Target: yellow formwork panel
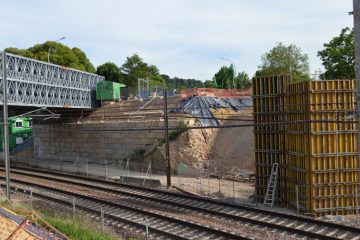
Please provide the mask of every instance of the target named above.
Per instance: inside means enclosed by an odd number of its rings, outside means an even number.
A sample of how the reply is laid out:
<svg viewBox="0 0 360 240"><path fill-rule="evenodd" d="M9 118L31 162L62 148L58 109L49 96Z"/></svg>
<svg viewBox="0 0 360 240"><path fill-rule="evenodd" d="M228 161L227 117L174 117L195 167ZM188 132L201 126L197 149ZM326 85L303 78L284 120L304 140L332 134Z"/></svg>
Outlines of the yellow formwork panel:
<svg viewBox="0 0 360 240"><path fill-rule="evenodd" d="M359 169L357 154L357 129L353 117L355 113L355 82L350 80L336 80L334 81L311 81L290 85L289 90L287 112L288 120L304 122L302 123L287 124L286 132L287 150L286 160L289 167L288 175L289 183L289 202L294 203L295 198L294 190L297 184L301 197L300 203L303 210L317 214L342 214L351 213L354 208L354 193L359 177L358 173Z"/></svg>
<svg viewBox="0 0 360 240"><path fill-rule="evenodd" d="M298 200L302 211L319 215L326 214L346 214L354 212L355 202L354 193L359 181L359 162L357 154L357 127L354 121L356 104L355 97L355 82L351 80L309 81L292 84L288 84L290 79L286 77L274 77L270 78L262 78L254 80L254 113L255 155L257 179L256 188L257 195L261 198L265 195L272 162L278 162L281 166L279 170L278 198L282 204L286 204L290 206L296 206L296 187L300 191ZM261 127L255 124L262 123ZM273 122L282 123L274 125Z"/></svg>
<svg viewBox="0 0 360 240"><path fill-rule="evenodd" d="M255 150L256 172L256 194L259 200L262 200L266 192L268 180L271 172L271 167L273 163L279 163L279 175L278 202L287 199L281 194L286 190L284 176L286 175L285 146L285 129L283 124L278 124L285 121L285 115L284 111L286 104L285 102L287 86L290 80L290 76L276 76L274 77L258 78L253 81L253 100L254 122Z"/></svg>

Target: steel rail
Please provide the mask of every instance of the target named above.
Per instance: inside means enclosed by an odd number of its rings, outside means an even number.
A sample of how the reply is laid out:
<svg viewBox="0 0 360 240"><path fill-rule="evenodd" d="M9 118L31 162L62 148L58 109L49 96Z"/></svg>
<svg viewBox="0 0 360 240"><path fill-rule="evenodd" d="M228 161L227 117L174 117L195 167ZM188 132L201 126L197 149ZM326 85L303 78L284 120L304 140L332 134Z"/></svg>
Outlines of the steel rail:
<svg viewBox="0 0 360 240"><path fill-rule="evenodd" d="M186 199L196 201L197 203L200 201L217 205L218 206L224 206L244 211L259 213L265 215L278 217L284 219L314 224L321 228L330 227L358 235L360 234L360 229L348 226L316 220L311 218L306 218L298 216L264 210L231 203L218 201L207 198L195 196L189 196L177 193L155 189L147 188L121 183L106 180L90 178L71 174L40 170L36 169L37 172L41 172L45 174L55 174L59 176L64 176L77 179L109 185L137 190L138 191L148 192ZM171 200L161 199L157 197L146 196L117 189L111 189L107 187L96 186L89 183L82 183L69 180L56 178L49 176L40 176L37 174L20 172L22 171L13 170L12 172L29 176L38 177L49 180L58 181L69 184L74 184L85 187L113 193L142 199L194 210L196 211L203 212L213 215L223 217L230 219L259 225L292 233L294 233L315 238L322 238L326 236L327 239L339 239L339 238L328 236L314 232L288 227L280 225L275 222L271 223L268 222L241 216L229 214L225 212L215 211L215 210L198 207L193 203L189 204L178 203ZM21 168L26 170L29 168Z"/></svg>
<svg viewBox="0 0 360 240"><path fill-rule="evenodd" d="M316 238L322 238L325 236L322 234L318 234L314 232L310 232L305 230L298 229L291 227L287 227L282 225L278 225L277 222L271 223L268 222L241 216L237 215L230 214L223 212L205 208L199 207L192 203L182 204L184 203L175 202L173 199L169 200L158 198L155 196L152 197L138 194L117 189L111 189L107 187L103 186L104 187L94 185L87 183L75 182L68 179L60 179L48 176L45 176L32 173L25 173L21 171L12 170L12 173L34 177L74 185L102 191L106 191L115 194L126 195L128 196L146 200L174 206L192 210L209 214L219 217L224 217L233 220L254 224L261 226L268 227L272 229L276 229L305 236ZM327 236L328 239L340 239L335 237Z"/></svg>
<svg viewBox="0 0 360 240"><path fill-rule="evenodd" d="M21 184L26 186L29 185L37 187L41 189L45 189L49 191L76 197L78 199L84 199L95 203L99 203L103 204L107 206L115 207L119 209L124 209L134 213L141 214L145 216L149 216L155 218L165 221L172 222L177 224L213 234L217 235L219 237L226 237L226 239L252 239L247 237L238 235L230 232L220 230L194 223L182 220L152 212L142 209L133 207L123 204L116 202L111 201L104 199L77 193L68 190L62 189L55 187L50 187L43 184L37 183L30 183L26 181L13 178L11 182ZM81 207L86 208L86 206L80 205L76 206ZM2 176L0 176L0 179L6 179ZM64 201L57 198L55 198L59 201ZM175 239L182 236L177 236L173 239ZM48 196L50 198L54 198L49 196ZM23 190L27 188L25 187Z"/></svg>
<svg viewBox="0 0 360 240"><path fill-rule="evenodd" d="M72 207L72 203L69 201L63 200L58 198L52 197L44 193L32 192L32 196L35 197L62 205L66 207ZM141 224L122 218L104 212L104 217L112 220L115 221L121 222L139 228L144 229L146 226L143 224ZM150 226L148 226L149 230L155 233L168 237L175 239L184 240L188 240L185 238L183 238L170 233L159 230ZM75 206L81 210L88 213L95 214L99 216L101 215L101 211L97 210L94 208L92 208L80 205ZM29 189L25 188L27 187L22 188L18 186L11 186L11 189L15 192L19 192L23 194L28 195ZM2 188L5 184L0 184Z"/></svg>

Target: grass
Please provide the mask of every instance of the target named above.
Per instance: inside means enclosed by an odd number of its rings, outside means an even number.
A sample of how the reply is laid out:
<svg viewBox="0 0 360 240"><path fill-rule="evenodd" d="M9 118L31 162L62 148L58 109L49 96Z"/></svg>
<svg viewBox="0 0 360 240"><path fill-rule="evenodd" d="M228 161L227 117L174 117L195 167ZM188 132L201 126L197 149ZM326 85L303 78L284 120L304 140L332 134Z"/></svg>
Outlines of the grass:
<svg viewBox="0 0 360 240"><path fill-rule="evenodd" d="M74 224L72 220L65 219L54 217L45 216L45 220L50 224L67 236L72 239L77 240L113 240L117 239L107 234L105 234L99 233L94 230L87 227L82 226L78 224Z"/></svg>

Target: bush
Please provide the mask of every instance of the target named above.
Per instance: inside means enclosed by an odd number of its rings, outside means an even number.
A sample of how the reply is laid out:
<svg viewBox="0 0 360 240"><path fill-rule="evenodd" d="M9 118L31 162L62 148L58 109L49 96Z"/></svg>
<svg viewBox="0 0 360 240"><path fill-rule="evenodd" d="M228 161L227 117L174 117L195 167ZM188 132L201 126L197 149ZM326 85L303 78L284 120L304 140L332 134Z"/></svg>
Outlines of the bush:
<svg viewBox="0 0 360 240"><path fill-rule="evenodd" d="M45 217L45 220L50 224L70 238L76 240L76 239L81 240L115 240L115 238L110 236L106 234L97 233L95 230L85 227L80 226L76 224L74 224L72 220L68 220L52 217Z"/></svg>

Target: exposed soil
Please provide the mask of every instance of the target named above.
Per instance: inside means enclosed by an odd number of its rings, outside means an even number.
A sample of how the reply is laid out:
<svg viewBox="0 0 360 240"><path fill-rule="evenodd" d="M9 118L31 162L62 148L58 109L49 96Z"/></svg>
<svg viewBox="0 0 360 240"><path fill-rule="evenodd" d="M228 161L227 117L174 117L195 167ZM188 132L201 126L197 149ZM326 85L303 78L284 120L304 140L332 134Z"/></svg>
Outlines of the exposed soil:
<svg viewBox="0 0 360 240"><path fill-rule="evenodd" d="M244 126L242 127L235 127L219 129L214 139L214 143L208 155L208 159L210 166L216 169L220 173L226 173L235 169L253 171L255 166L253 148L254 150L253 141L253 126ZM234 112L233 110L224 109L214 110L214 113L219 119L224 118L233 119L220 121L222 126L240 125L251 124L252 120L249 116L251 113L250 109L238 112ZM242 120L249 120L247 121L240 121Z"/></svg>
<svg viewBox="0 0 360 240"><path fill-rule="evenodd" d="M173 170L181 162L197 170L211 174L232 175L236 175L241 171L253 172L255 167L253 149L253 126L243 126L241 127L235 127L216 129L192 129L182 133L175 140L170 143L170 153ZM252 117L251 119L252 109L248 109L240 111L236 111L229 109L219 109L213 110L213 114L219 119L221 126L252 124ZM165 156L165 146L161 146L160 150ZM198 122L192 123L195 120L191 120L188 125L198 124Z"/></svg>

